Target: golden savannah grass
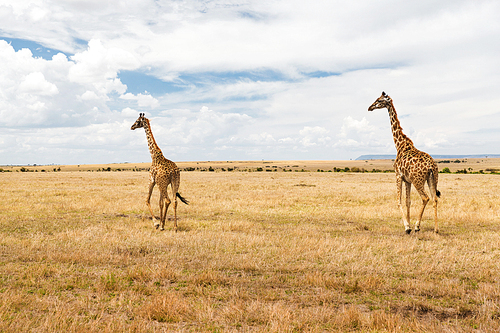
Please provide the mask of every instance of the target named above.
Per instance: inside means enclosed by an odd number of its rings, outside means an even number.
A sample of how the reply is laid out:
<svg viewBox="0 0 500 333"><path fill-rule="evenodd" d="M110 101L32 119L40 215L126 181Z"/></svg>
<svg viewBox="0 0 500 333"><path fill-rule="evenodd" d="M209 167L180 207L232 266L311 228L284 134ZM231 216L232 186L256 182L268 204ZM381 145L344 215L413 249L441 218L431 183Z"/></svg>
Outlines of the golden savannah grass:
<svg viewBox="0 0 500 333"><path fill-rule="evenodd" d="M294 161L266 161L262 160L258 161L207 161L175 162L182 171L290 171L294 172L309 171L321 171L325 172L337 170L344 170L347 168L356 172L393 172L393 166L394 160L382 159L384 160L342 160ZM149 169L151 162L143 163L119 163L87 165L42 165L20 166L0 166L0 172L5 171L35 171L39 172L66 171L143 171ZM468 173L500 173L500 158L468 158L456 159L442 159L436 160L438 164L438 168L440 172L447 168L453 173L460 172L464 170Z"/></svg>
<svg viewBox="0 0 500 333"><path fill-rule="evenodd" d="M432 210L426 210L419 234L406 235L396 203L394 173L264 172L182 172L180 192L191 201L189 206L178 204L179 232L174 234L172 221L167 221L165 232L155 230L144 202L147 189L148 172L12 172L0 174L0 332L157 332L168 331L207 332L246 331L269 332L355 331L374 332L498 332L500 328L500 176L487 174L440 174L439 234L433 234ZM412 224L420 201L416 194L412 198ZM158 193L156 189L151 202L158 215Z"/></svg>

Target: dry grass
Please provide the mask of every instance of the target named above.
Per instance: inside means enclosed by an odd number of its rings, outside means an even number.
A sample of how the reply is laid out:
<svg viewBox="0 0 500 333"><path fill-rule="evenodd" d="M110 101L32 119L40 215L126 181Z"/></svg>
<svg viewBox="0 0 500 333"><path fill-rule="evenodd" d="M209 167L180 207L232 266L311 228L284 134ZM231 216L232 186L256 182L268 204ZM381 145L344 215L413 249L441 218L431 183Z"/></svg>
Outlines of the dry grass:
<svg viewBox="0 0 500 333"><path fill-rule="evenodd" d="M211 331L309 332L314 331L417 332L498 332L500 328L500 201L499 193L500 175L440 175L440 235L432 232L432 208L426 211L419 235L406 236L395 201L394 174L247 172L182 172L181 193L191 201L189 207L179 203L179 232L174 234L170 220L164 233L154 229L144 204L148 176L146 172L96 172L20 173L0 173L0 332L34 332ZM413 199L413 217L420 202L415 195ZM153 202L157 212L157 191Z"/></svg>
<svg viewBox="0 0 500 333"><path fill-rule="evenodd" d="M393 160L350 160L296 161L206 161L184 162L175 162L181 170L194 169L198 171L206 171L212 168L216 171L227 171L232 169L237 171L250 170L254 171L259 168L266 171L281 171L285 170L290 171L331 171L335 168L339 169L354 168L368 172L377 171L393 171ZM151 165L150 161L145 163L120 163L85 165L61 165L11 166L0 166L0 171L19 171L23 168L32 171L43 172L64 171L101 171L105 169L126 171L139 170L143 171L148 169ZM492 172L500 173L500 158L470 158L465 159L437 160L438 164L438 168L441 172L444 168L448 168L453 172L465 169L469 172L473 172L477 173L481 171L488 174Z"/></svg>

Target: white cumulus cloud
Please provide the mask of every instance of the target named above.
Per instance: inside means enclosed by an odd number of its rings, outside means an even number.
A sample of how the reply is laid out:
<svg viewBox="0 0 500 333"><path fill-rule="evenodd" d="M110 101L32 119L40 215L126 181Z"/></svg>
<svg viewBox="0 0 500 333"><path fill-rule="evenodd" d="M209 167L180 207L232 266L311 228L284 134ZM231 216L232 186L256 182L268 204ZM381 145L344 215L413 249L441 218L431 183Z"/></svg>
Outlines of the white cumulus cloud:
<svg viewBox="0 0 500 333"><path fill-rule="evenodd" d="M488 0L454 0L409 2L387 1L382 4L366 0L347 2L321 0L310 2L295 0L286 1L246 0L182 1L126 0L120 2L88 1L4 0L0 5L0 87L0 164L38 156L57 156L61 153L74 163L97 162L92 156L101 156L104 163L110 155L123 160L132 155L117 147L126 147L135 151L138 159L149 159L147 151L143 154L144 135L140 142L129 127L139 112L148 112L155 134L172 156L184 159L230 158L333 159L355 158L361 154L395 153L387 111L368 113L367 108L384 89L393 99L405 132L420 147L430 153L457 154L479 152L498 153L500 113L500 98L497 91L500 85L499 44L494 42L500 34L500 2ZM37 142L54 142L46 147L38 147ZM41 53L42 46L53 50Z"/></svg>
<svg viewBox="0 0 500 333"><path fill-rule="evenodd" d="M37 95L49 96L57 94L59 92L57 86L47 81L44 76L41 72L33 72L26 75L19 85L18 91L21 93L25 93Z"/></svg>
<svg viewBox="0 0 500 333"><path fill-rule="evenodd" d="M144 94L140 93L136 95L135 95L131 93L127 93L125 94L120 96L121 99L128 100L132 100L136 101L139 107L147 107L154 108L159 106L160 105L158 100L150 95L151 94Z"/></svg>

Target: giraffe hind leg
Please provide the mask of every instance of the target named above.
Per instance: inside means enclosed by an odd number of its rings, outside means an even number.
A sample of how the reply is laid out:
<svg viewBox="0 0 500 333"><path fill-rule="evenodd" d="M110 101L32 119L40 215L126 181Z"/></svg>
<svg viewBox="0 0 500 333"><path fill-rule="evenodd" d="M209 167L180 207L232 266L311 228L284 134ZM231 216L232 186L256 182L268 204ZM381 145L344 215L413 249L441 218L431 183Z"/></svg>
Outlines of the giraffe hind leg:
<svg viewBox="0 0 500 333"><path fill-rule="evenodd" d="M438 197L440 196L440 192L437 189L437 185L435 181L432 173L431 173L428 178L427 182L430 190L432 201L433 199L434 217L435 225L434 232L438 234L438 224L437 213Z"/></svg>
<svg viewBox="0 0 500 333"><path fill-rule="evenodd" d="M177 201L179 185L180 185L180 173L173 175L173 180L171 184L171 186L173 197L174 203L173 201L174 217L174 229L176 233L178 231L177 218L177 205L178 201Z"/></svg>
<svg viewBox="0 0 500 333"><path fill-rule="evenodd" d="M174 211L174 228L176 233L178 231L177 218L177 211L176 213L177 207L177 197L175 196L173 205Z"/></svg>
<svg viewBox="0 0 500 333"><path fill-rule="evenodd" d="M161 224L160 230L163 231L164 229L166 219L167 215L168 208L171 202L167 194L166 193L164 197L163 194L161 199L160 199L162 208L164 206L164 209L161 209L162 213L160 218Z"/></svg>
<svg viewBox="0 0 500 333"><path fill-rule="evenodd" d="M416 185L416 188L422 199L422 205L419 213L418 218L415 225L415 230L416 232L420 230L420 225L425 208L429 200L429 198L426 192L425 192L423 184L422 185L417 187Z"/></svg>

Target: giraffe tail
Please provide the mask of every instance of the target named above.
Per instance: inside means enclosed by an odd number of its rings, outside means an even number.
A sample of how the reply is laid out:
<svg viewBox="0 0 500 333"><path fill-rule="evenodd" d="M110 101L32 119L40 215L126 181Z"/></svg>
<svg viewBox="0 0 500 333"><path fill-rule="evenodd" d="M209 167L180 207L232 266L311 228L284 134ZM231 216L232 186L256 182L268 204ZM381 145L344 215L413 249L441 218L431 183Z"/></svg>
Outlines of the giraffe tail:
<svg viewBox="0 0 500 333"><path fill-rule="evenodd" d="M439 199L441 194L441 193L437 188L437 181L438 183L437 176L437 171L431 170L431 176L434 183L434 188L436 192L436 195Z"/></svg>
<svg viewBox="0 0 500 333"><path fill-rule="evenodd" d="M177 192L176 195L184 204L188 205L189 203L189 201L183 197Z"/></svg>

